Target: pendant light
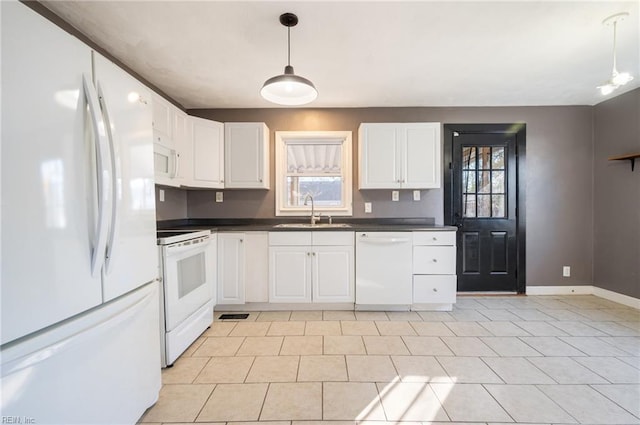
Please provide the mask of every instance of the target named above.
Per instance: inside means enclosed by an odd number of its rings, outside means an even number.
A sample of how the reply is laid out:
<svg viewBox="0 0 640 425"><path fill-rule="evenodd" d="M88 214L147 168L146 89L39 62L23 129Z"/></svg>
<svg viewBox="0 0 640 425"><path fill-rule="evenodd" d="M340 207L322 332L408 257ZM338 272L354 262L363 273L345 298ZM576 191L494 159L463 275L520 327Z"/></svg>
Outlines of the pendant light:
<svg viewBox="0 0 640 425"><path fill-rule="evenodd" d="M267 80L264 84L260 92L263 98L269 101L280 105L295 106L309 103L316 99L318 93L312 82L305 78L295 75L293 67L290 64L290 28L298 24L298 17L292 13L284 13L279 18L280 23L287 27L288 37L288 63L284 70L284 74L273 77Z"/></svg>
<svg viewBox="0 0 640 425"><path fill-rule="evenodd" d="M601 86L598 86L602 95L608 95L621 86L622 86L633 80L633 76L626 72L620 73L618 72L616 64L616 47L617 43L616 37L617 23L622 21L630 15L626 12L622 12L611 16L602 21L604 26L613 26L613 69L611 78Z"/></svg>

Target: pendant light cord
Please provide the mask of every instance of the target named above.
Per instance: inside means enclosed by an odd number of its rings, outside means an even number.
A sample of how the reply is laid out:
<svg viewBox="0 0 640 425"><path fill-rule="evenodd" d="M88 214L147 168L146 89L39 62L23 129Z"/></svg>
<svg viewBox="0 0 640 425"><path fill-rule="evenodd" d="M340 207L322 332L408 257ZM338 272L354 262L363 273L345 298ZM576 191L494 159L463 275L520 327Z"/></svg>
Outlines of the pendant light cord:
<svg viewBox="0 0 640 425"><path fill-rule="evenodd" d="M289 67L290 65L290 31L291 27L289 26L287 27L288 33L288 54L287 61ZM615 43L615 36L614 38L614 45ZM615 62L615 57L614 59L614 64ZM615 51L615 46L614 49ZM615 65L614 66L615 68Z"/></svg>
<svg viewBox="0 0 640 425"><path fill-rule="evenodd" d="M617 74L616 52L617 46L617 39L616 41L617 35L617 23L615 20L613 23L613 74Z"/></svg>

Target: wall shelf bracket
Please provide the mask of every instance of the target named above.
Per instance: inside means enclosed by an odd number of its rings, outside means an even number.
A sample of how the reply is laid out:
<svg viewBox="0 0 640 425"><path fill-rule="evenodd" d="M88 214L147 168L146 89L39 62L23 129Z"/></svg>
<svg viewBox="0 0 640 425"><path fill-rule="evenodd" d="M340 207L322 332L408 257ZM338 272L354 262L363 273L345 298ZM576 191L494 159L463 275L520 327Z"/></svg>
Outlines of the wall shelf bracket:
<svg viewBox="0 0 640 425"><path fill-rule="evenodd" d="M631 163L631 170L634 171L635 165L635 160L640 157L640 153L634 153L636 154L631 154L613 157L608 158L608 160L612 161L614 160L618 161L629 160Z"/></svg>

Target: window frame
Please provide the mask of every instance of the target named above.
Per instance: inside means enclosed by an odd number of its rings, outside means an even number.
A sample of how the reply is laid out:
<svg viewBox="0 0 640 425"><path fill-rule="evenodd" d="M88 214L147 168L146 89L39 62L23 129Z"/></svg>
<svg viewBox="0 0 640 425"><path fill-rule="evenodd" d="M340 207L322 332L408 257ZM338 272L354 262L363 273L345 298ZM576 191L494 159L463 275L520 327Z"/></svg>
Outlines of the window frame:
<svg viewBox="0 0 640 425"><path fill-rule="evenodd" d="M308 216L311 212L311 205L294 207L287 207L286 178L288 174L286 170L287 162L287 143L298 143L306 141L316 143L328 142L341 144L341 166L343 205L339 207L331 207L315 206L315 213L334 216L353 216L353 201L352 184L353 180L352 165L352 131L275 131L275 216Z"/></svg>

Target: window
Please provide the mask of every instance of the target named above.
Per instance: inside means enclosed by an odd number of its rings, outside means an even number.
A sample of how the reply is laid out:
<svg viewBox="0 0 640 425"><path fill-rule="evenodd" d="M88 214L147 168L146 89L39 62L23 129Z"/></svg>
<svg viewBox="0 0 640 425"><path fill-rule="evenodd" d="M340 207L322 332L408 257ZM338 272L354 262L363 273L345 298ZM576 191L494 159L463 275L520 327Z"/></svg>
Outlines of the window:
<svg viewBox="0 0 640 425"><path fill-rule="evenodd" d="M463 146L462 150L463 162L463 217L494 218L504 218L506 209L505 201L506 195L505 174L506 170L505 155L505 147L477 146Z"/></svg>
<svg viewBox="0 0 640 425"><path fill-rule="evenodd" d="M276 216L298 216L311 214L311 202L304 204L308 194L313 197L316 213L338 216L352 216L352 194L351 131L330 131L318 132L310 131L308 132L276 132Z"/></svg>

